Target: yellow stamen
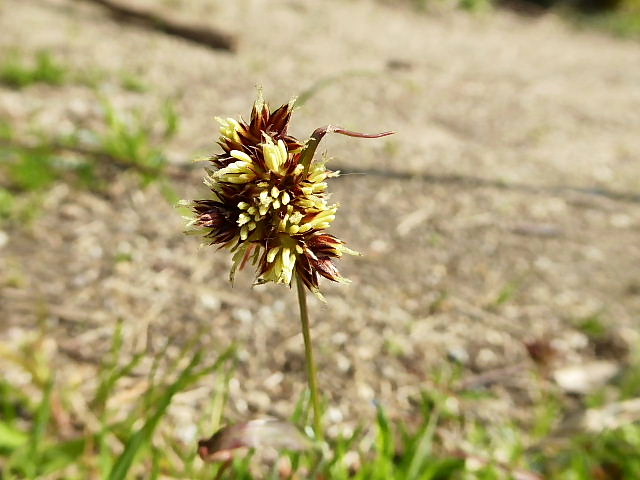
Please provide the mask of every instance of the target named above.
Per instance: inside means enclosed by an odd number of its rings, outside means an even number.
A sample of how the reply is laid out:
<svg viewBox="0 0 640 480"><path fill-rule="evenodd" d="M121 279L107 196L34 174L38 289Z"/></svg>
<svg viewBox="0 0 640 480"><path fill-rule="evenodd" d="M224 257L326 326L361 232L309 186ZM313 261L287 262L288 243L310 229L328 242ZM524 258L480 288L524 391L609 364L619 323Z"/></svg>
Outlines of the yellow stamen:
<svg viewBox="0 0 640 480"><path fill-rule="evenodd" d="M237 159L248 163L252 163L252 161L251 157L247 154L241 151L237 150L232 150L230 153L231 156Z"/></svg>
<svg viewBox="0 0 640 480"><path fill-rule="evenodd" d="M236 120L232 118L223 119L219 117L215 117L215 119L220 125L219 131L222 136L231 140L238 143L240 142L240 138L238 134L238 131L242 130L240 123Z"/></svg>
<svg viewBox="0 0 640 480"><path fill-rule="evenodd" d="M302 220L303 216L300 212L295 212L289 216L289 219L290 223L295 224L300 224L298 223Z"/></svg>
<svg viewBox="0 0 640 480"><path fill-rule="evenodd" d="M287 160L288 155L287 153L286 146L282 140L279 140L277 145L273 143L273 141L270 137L266 137L266 142L262 146L265 163L268 169L276 173L282 173L281 168Z"/></svg>
<svg viewBox="0 0 640 480"><path fill-rule="evenodd" d="M237 222L238 225L241 226L251 221L251 218L247 215L243 213L244 214L240 214L238 219Z"/></svg>
<svg viewBox="0 0 640 480"><path fill-rule="evenodd" d="M270 249L267 255L267 262L272 263L280 249L280 247L274 247Z"/></svg>

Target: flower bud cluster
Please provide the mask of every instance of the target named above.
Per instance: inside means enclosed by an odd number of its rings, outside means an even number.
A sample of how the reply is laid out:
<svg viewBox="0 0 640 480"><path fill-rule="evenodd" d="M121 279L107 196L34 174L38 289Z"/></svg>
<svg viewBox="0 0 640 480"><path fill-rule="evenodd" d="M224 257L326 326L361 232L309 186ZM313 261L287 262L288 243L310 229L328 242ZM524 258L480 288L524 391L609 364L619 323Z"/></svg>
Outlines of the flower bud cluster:
<svg viewBox="0 0 640 480"><path fill-rule="evenodd" d="M294 275L298 275L308 289L319 295L319 278L324 277L335 282L346 282L331 260L346 253L355 254L342 241L324 232L335 218L338 205L328 203L326 179L337 176L339 172L327 170L323 161L312 161L313 151L308 151L309 142L305 145L287 133L293 107L293 102L271 111L260 96L254 105L250 121L216 118L220 126L219 144L224 151L209 158L210 166L204 181L211 191L210 198L188 202L194 214L189 225L191 230L204 236L207 243L228 249L233 253L232 280L236 271L249 263L256 267L256 283L272 282L290 285Z"/></svg>

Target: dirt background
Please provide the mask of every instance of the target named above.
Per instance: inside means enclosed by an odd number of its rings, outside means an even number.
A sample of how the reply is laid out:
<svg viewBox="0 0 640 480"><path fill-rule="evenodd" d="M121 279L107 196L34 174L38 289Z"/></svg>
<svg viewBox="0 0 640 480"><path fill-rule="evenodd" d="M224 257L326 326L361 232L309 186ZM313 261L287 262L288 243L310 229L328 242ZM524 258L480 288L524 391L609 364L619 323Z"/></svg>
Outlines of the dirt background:
<svg viewBox="0 0 640 480"><path fill-rule="evenodd" d="M474 15L445 8L422 15L405 6L387 6L369 1L325 0L321 2L271 0L136 2L229 32L239 39L237 53L217 51L160 33L121 24L88 2L60 0L4 0L0 5L0 47L34 51L47 47L77 69L98 69L107 78L99 91L82 85L34 86L21 91L0 87L0 114L24 133L35 127L61 135L99 121L105 96L119 108L140 108L153 119L167 97L175 100L182 128L166 149L174 164L188 164L195 155L216 151L217 128L212 116L248 116L258 83L273 106L311 89L315 92L293 118L293 133L305 138L315 127L331 123L366 132L394 129L397 135L376 141L329 137L321 147L335 157L332 165L348 173L329 185L341 207L332 231L364 255L340 261L341 271L354 282L348 286L323 285L327 303L309 299L322 389L329 398L329 422L349 426L373 418L374 400L388 407L393 417L409 418L416 410L420 390L437 388L439 372L450 371L455 360L461 364L463 378L523 362L524 368L493 385L494 396L476 414L488 420L502 415L525 420L536 400L535 373L523 342L550 338L563 366L603 356L618 362L637 344L640 297L640 53L637 43L573 29L552 15L525 17L503 11ZM13 347L44 328L62 381L81 391L94 388L95 372L107 351L116 321L124 321L126 352L163 352L169 363L194 337L213 357L234 341L239 347L238 373L230 385L229 417L246 418L266 413L288 417L306 382L294 291L273 285L251 289L251 273L240 274L233 289L227 282L229 258L182 235L184 221L155 184L142 190L136 178L123 173L102 196L58 185L47 194L42 213L31 225L4 230L0 247L0 341ZM174 409L176 421L186 428L198 420L199 406L212 395L213 383L180 396ZM578 325L584 318L598 314L623 350L597 350ZM203 198L202 172L196 168L172 184L181 198ZM146 94L124 91L115 80L124 71L134 72L152 87ZM139 381L133 378L123 386L122 401L134 401ZM14 382L29 382L8 367L2 372Z"/></svg>

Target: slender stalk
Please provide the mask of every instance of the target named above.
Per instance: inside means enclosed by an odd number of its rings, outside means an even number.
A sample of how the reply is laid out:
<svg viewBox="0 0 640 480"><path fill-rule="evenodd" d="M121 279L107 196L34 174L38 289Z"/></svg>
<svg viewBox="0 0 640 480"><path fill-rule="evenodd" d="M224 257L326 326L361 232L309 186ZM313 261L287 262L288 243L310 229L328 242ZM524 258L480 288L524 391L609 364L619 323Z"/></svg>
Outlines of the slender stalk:
<svg viewBox="0 0 640 480"><path fill-rule="evenodd" d="M322 415L318 390L317 381L317 372L314 359L310 333L309 320L307 305L305 288L301 279L296 274L296 280L302 330L304 341L306 362L308 382L310 390L312 405L314 413L314 430L317 439L322 439L323 435L322 424Z"/></svg>
<svg viewBox="0 0 640 480"><path fill-rule="evenodd" d="M379 138L393 134L395 132L385 132L373 134L367 134L351 131L338 126L329 125L316 129L312 134L304 149L302 156L301 163L304 167L304 173L308 172L313 158L318 145L326 133L337 133L351 137L362 138Z"/></svg>

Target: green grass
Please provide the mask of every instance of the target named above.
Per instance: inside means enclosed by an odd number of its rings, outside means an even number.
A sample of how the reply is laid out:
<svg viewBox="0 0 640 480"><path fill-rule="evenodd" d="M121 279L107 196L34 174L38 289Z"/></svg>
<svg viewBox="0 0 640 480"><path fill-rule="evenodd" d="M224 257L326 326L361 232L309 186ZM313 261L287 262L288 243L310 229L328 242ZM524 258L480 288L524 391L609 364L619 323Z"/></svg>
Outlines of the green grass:
<svg viewBox="0 0 640 480"><path fill-rule="evenodd" d="M640 40L640 2L636 0L622 0L608 8L595 9L589 12L580 7L580 1L562 0L529 0L530 5L543 9L549 9L558 13L569 23L573 24L580 28L584 28L602 31L623 38ZM447 5L451 7L479 13L500 7L503 2L499 0L404 0L404 4L418 12L428 12L432 9L437 9ZM398 5L397 0L377 0L392 6Z"/></svg>
<svg viewBox="0 0 640 480"><path fill-rule="evenodd" d="M592 15L580 15L574 16L576 23L580 26L598 29L615 35L624 38L640 40L640 8L638 9L626 11L620 10L599 13Z"/></svg>
<svg viewBox="0 0 640 480"><path fill-rule="evenodd" d="M233 357L233 348L227 349L214 361L205 361L202 351L185 352L184 356L189 363L178 372L167 374L174 379L159 381L151 376L146 380L149 386L125 418L113 420L119 406L109 405L109 399L120 382L131 374L143 356L136 356L126 365L120 359L122 336L120 327L114 339L111 359L105 363L99 376L100 382L94 396L88 402L97 422L97 426L82 425L79 431L71 438L64 438L58 433L60 408L69 408L68 414L76 414L70 405L60 401L71 393L57 390L54 371L25 359L20 362L27 372L32 373L34 368L41 370L34 385L40 390L39 399L36 403L6 382L0 382L0 410L3 414L0 421L0 477L8 479L65 478L106 478L113 480L132 478L135 472L144 472L154 457L158 457L158 444L167 449L161 438L156 438L157 430L176 394L187 391L202 380L224 373ZM58 399L55 403L58 413L53 415L53 398ZM159 467L165 468L166 460L159 460ZM188 458L189 452L179 452Z"/></svg>
<svg viewBox="0 0 640 480"><path fill-rule="evenodd" d="M3 414L0 424L0 467L5 479L61 478L103 478L111 480L134 478L135 473L155 471L171 478L213 478L213 473L221 466L204 464L195 457L195 445L183 445L167 437L167 431L162 435L156 434L167 421L167 411L175 394L187 391L201 380L213 375L219 377L218 390L212 397L211 414L217 419L211 424L205 416L202 423L212 430L220 424L226 386L231 377L232 348L222 353L216 361L206 363L201 353L185 349L182 356L190 358L190 362L175 375L175 380L157 384L151 372L149 386L125 420L113 421L114 407L109 407L109 400L122 380L130 375L142 359L142 354L125 363L121 359L123 338L121 325L115 332L111 353L102 366L96 391L88 403L99 424L94 429L85 424L75 438L61 439L52 411L52 399L71 395L57 390L53 371L37 362L48 362L44 357L34 362L26 358L18 363L33 374L40 400L35 402L7 383L0 383L0 410ZM361 454L367 459L357 471L346 461L347 452L355 450L364 433L361 429L354 435L333 440L329 450L313 450L303 455L290 454L292 464L300 471L313 472L337 479L430 479L445 478L464 467L464 460L456 457L439 457L432 450L439 416L436 408L425 403L425 423L415 432L408 432L405 427L399 429L391 422L382 408L378 408L376 441L371 450ZM232 478L250 479L251 456L234 462ZM308 414L308 402L303 398L293 416L295 421L304 421ZM113 443L121 445L119 449L112 448ZM270 478L276 478L274 469Z"/></svg>
<svg viewBox="0 0 640 480"><path fill-rule="evenodd" d="M161 173L167 162L162 150L154 137L153 126L144 120L141 114L136 111L123 115L116 111L110 103L104 102L106 125L106 130L95 135L94 140L97 145L96 151L103 153L122 166L138 170L147 182L157 178ZM165 127L164 134L174 134L169 124L174 120L165 115Z"/></svg>
<svg viewBox="0 0 640 480"><path fill-rule="evenodd" d="M495 299L489 302L486 308L492 311L498 311L501 307L510 302L518 295L522 288L522 279L518 279L507 282L503 287L498 293Z"/></svg>
<svg viewBox="0 0 640 480"><path fill-rule="evenodd" d="M106 99L103 103L104 109L104 124L90 131L83 130L66 137L50 137L45 134L34 135L35 139L29 143L19 139L9 124L0 122L0 221L24 222L26 218L36 216L41 196L56 183L63 182L77 188L98 192L104 189L115 176L126 170L136 172L144 186L158 180L162 182L162 190L167 198L175 199L175 194L164 174L167 161L163 152L165 143L179 130L180 118L173 103L167 101L162 105L160 118L150 121L137 111L118 111Z"/></svg>
<svg viewBox="0 0 640 480"><path fill-rule="evenodd" d="M3 53L0 62L0 83L12 88L21 89L37 84L45 84L55 86L70 84L83 85L97 90L104 82L109 81L111 76L105 71L98 69L90 69L80 70L71 68L64 63L61 58L49 50L41 50L34 53L27 53L18 48L13 48ZM123 90L136 93L148 93L151 87L142 76L129 71L124 71L117 74L115 80Z"/></svg>
<svg viewBox="0 0 640 480"><path fill-rule="evenodd" d="M16 51L9 53L0 67L0 82L15 88L23 88L38 83L42 83L52 85L62 85L69 76L69 70L47 50L43 50L36 53L34 58L30 61L24 59L22 55Z"/></svg>
<svg viewBox="0 0 640 480"><path fill-rule="evenodd" d="M141 77L131 72L123 72L121 76L121 86L126 90L131 92L140 93L144 93L148 91L150 87Z"/></svg>
<svg viewBox="0 0 640 480"><path fill-rule="evenodd" d="M207 437L224 423L224 412L229 382L234 374L234 348L207 358L197 339L184 347L178 359L168 369L164 351L152 356L145 353L125 354L123 324L119 323L115 331L110 352L99 365L96 389L81 401L88 406L89 417L75 409L81 394L58 381L53 357L37 353L44 336L16 348L0 345L0 361L19 367L31 379L30 384L13 385L7 380L0 380L0 478L8 480L25 479L107 479L150 478L229 479L280 478L277 466L262 462L252 453L235 461L230 469L216 476L223 466L203 463L198 457L196 442L184 444L180 439L167 413L175 397L196 387L211 389L210 403L201 413L198 427L199 437ZM595 478L640 479L640 425L632 424L598 434L576 433L558 440L546 426L533 439L526 427L504 421L486 423L478 420L473 412L482 406L471 395L456 396L451 389L453 385L438 384L422 396L420 418L408 423L390 419L382 405L377 407L377 416L351 434L331 439L326 446L319 445L304 453L282 453L300 478L321 478L341 480L441 480L543 478L563 480L591 480ZM133 379L148 387L128 406L112 401L122 384ZM540 410L541 423L563 416L563 401L557 393L550 391L546 400L554 404L553 409ZM303 428L309 416L308 398L304 397L292 413L292 421ZM462 437L455 449L445 440L447 431L457 431ZM65 418L74 418L72 433L65 432L60 423ZM447 383L455 380L456 376L446 375L438 380Z"/></svg>
<svg viewBox="0 0 640 480"><path fill-rule="evenodd" d="M590 338L595 339L603 337L608 333L608 329L606 323L602 317L602 313L597 312L580 319L579 320L576 325L579 330Z"/></svg>
<svg viewBox="0 0 640 480"><path fill-rule="evenodd" d="M405 0L404 2L417 12L429 12L430 9L435 8L440 8L446 6L453 8L458 8L473 12L482 12L490 9L497 3L490 0ZM389 5L397 5L397 0L378 0Z"/></svg>

